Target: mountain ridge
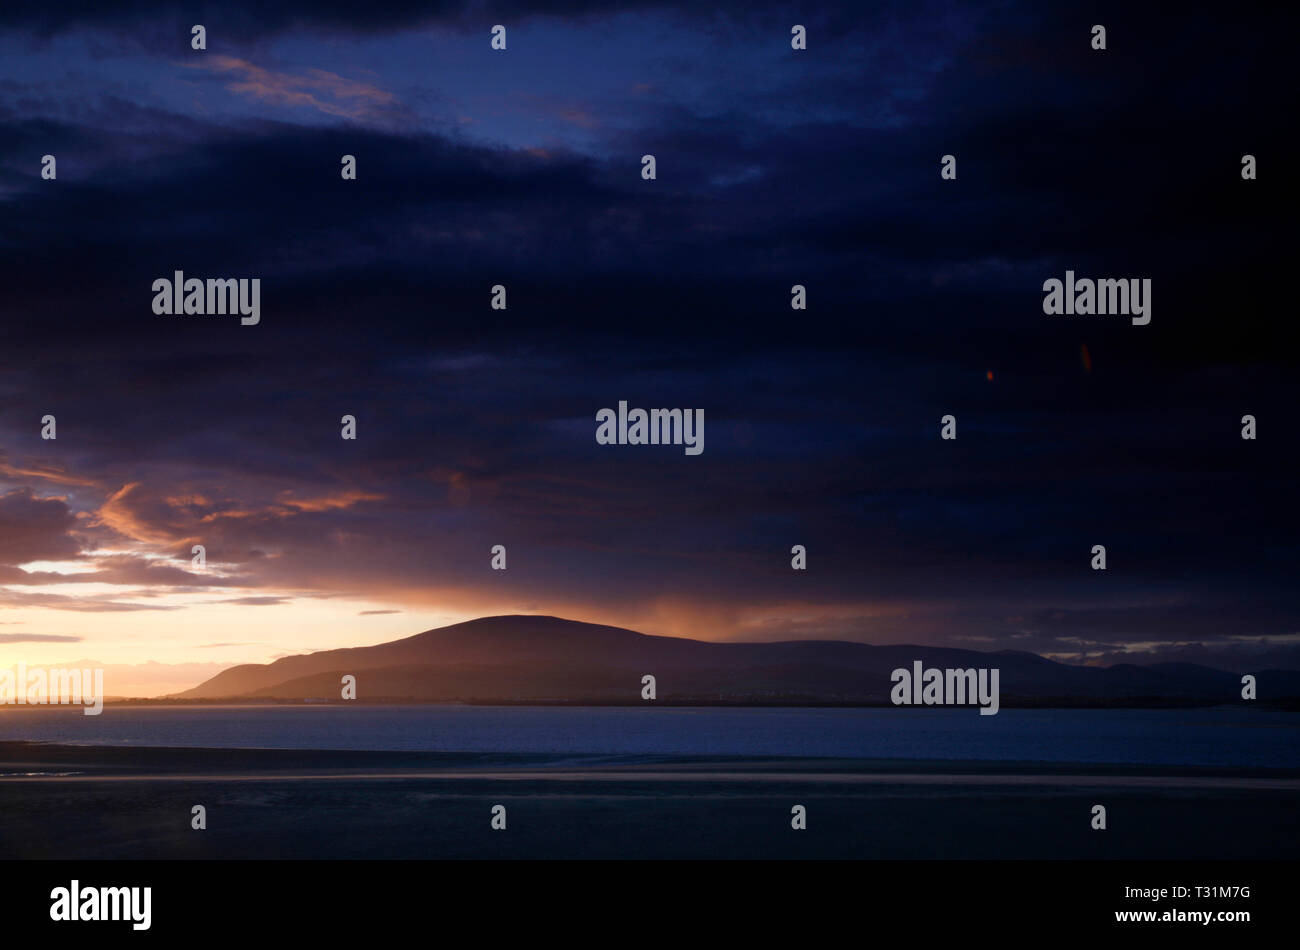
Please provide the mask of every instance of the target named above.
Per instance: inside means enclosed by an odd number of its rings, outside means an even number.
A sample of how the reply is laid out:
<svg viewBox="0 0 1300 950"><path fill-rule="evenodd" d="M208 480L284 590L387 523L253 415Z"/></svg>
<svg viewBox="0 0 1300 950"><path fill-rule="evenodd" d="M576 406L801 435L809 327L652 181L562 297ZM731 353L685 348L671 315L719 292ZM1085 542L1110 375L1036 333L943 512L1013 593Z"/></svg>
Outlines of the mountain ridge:
<svg viewBox="0 0 1300 950"><path fill-rule="evenodd" d="M358 698L423 701L596 702L639 701L643 674L655 675L659 700L757 702L772 700L857 703L888 703L892 671L920 659L927 668L998 668L1002 696L1031 702L1049 697L1094 702L1122 702L1126 700L1240 702L1240 674L1190 663L1118 664L1108 667L1071 666L1022 650L983 651L904 644L879 645L837 640L738 641L720 642L645 634L624 628L542 615L501 615L462 622L370 646L341 648L280 658L270 663L236 665L173 697L180 699L285 699L338 698L343 674L356 676ZM1274 699L1300 698L1300 671L1257 671L1262 693Z"/></svg>

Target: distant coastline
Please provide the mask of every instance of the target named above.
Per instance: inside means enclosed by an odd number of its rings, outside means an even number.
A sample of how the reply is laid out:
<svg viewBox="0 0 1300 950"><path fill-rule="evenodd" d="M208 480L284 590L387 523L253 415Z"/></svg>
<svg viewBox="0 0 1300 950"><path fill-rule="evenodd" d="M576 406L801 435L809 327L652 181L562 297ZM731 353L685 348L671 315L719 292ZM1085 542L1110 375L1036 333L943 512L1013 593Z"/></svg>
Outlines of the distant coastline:
<svg viewBox="0 0 1300 950"><path fill-rule="evenodd" d="M746 700L674 698L654 701L603 699L535 699L481 698L430 700L406 697L384 697L350 700L319 698L265 697L190 698L179 696L159 697L109 697L104 700L105 707L162 706L214 707L227 706L406 706L618 707L729 708L885 708L920 711L936 707L895 706L888 702L831 701L806 698ZM1197 698L1156 697L1113 700L1082 698L1029 698L1003 697L1002 709L1182 709L1229 707L1266 709L1273 711L1300 712L1300 699L1290 697L1278 700L1229 703Z"/></svg>

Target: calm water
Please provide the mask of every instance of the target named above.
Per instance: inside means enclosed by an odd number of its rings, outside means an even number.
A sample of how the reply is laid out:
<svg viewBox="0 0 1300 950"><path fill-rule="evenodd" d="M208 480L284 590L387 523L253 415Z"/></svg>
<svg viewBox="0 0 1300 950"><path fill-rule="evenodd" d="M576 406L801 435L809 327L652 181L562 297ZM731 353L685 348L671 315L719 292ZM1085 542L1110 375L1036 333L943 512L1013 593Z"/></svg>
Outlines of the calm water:
<svg viewBox="0 0 1300 950"><path fill-rule="evenodd" d="M424 706L110 707L100 716L86 716L73 707L0 707L0 739L112 745L426 751L682 755L762 755L1300 767L1300 715L1226 707L1200 710L1004 710L995 716L980 717L974 709L832 709L604 708Z"/></svg>

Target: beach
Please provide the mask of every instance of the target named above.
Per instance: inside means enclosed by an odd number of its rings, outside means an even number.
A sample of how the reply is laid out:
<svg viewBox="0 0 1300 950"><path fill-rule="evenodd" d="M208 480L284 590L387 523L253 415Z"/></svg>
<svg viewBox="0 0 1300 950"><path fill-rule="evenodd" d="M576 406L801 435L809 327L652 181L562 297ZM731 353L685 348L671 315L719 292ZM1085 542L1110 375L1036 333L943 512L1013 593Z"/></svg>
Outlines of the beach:
<svg viewBox="0 0 1300 950"><path fill-rule="evenodd" d="M0 838L8 855L40 859L619 859L959 859L1160 860L1295 859L1300 852L1295 803L1300 770L1289 769L741 756L668 756L118 747L0 741ZM1107 829L1092 830L1091 808L1106 807ZM806 830L791 828L792 808L806 808ZM505 806L506 828L490 827L494 805ZM206 809L206 829L191 828L193 806Z"/></svg>

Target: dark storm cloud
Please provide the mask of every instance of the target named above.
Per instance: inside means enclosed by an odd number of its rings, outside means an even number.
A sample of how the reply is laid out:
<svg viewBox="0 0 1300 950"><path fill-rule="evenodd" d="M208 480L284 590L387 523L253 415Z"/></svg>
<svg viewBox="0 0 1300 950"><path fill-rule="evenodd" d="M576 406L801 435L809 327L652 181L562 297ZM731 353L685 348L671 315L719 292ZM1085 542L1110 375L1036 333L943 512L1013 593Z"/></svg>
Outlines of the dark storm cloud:
<svg viewBox="0 0 1300 950"><path fill-rule="evenodd" d="M661 0L447 0L389 0L364 4L343 0L264 0L255 4L232 3L227 0L130 0L109 4L88 0L71 0L52 5L14 4L0 8L0 26L25 30L43 38L85 28L118 30L147 29L160 32L164 26L187 34L192 23L217 24L239 39L300 29L343 33L368 34L431 26L487 29L490 25L539 18L566 19L601 19L627 12L662 12L714 21L732 27L748 18L774 19L786 30L789 12L785 3L751 0L742 5L702 5ZM850 29L864 18L850 7L801 11L798 20L837 30ZM870 20L886 23L898 16L917 17L952 7L948 4L873 3Z"/></svg>
<svg viewBox="0 0 1300 950"><path fill-rule="evenodd" d="M110 4L74 0L54 5L8 4L0 16L0 24L46 37L84 28L109 29L126 32L132 30L169 31L188 34L191 24L217 25L240 38L305 28L358 33L380 32L444 22L458 22L472 5L461 0L444 1L406 0L364 5L339 0L283 0L246 6L213 0L182 4L173 0L136 0Z"/></svg>
<svg viewBox="0 0 1300 950"><path fill-rule="evenodd" d="M95 511L84 530L101 543L128 537L183 560L200 537L224 585L332 592L499 591L486 563L490 544L509 545L513 597L555 596L608 609L665 595L749 606L907 601L879 616L843 614L760 634L958 640L1093 657L1149 640L1166 652L1247 648L1225 638L1295 632L1294 377L1297 360L1268 289L1289 269L1289 221L1279 212L1281 115L1289 114L1282 31L1114 11L1106 54L1086 48L1093 10L1015 5L1001 13L894 9L836 22L857 34L881 25L875 59L791 75L777 98L639 103L593 154L560 145L516 150L425 129L208 121L114 98L53 120L0 114L0 168L5 169L0 261L6 397L0 409L12 470ZM698 460L668 449L596 447L593 414L621 399L633 406L704 406L707 448ZM1155 287L1152 325L1135 328L1122 318L1043 316L1041 284L1069 268L1088 276L1151 276ZM229 317L155 317L150 282L177 269L195 277L260 276L265 317L248 329ZM265 33L305 24L362 33L463 18L460 6L272 4L232 23ZM0 497L14 528L3 564L77 555L69 505L20 489ZM193 23L216 11L136 3L121 13L3 14L35 33L140 22L168 10ZM134 558L102 565L107 582L198 589L218 581ZM1211 70L1208 51L1252 49L1247 70ZM1244 184L1238 160L1252 149L1279 171ZM60 152L57 186L31 174L41 153ZM34 421L49 410L59 414L59 441L42 444ZM791 577L790 544L808 545L812 570ZM1237 438L1243 412L1262 417L1259 443ZM788 309L791 283L809 286L808 314ZM1110 571L1087 569L1092 544L1108 545ZM958 442L936 437L945 412L959 416ZM939 180L939 156L958 155L958 181ZM659 156L659 180L639 179L642 153ZM358 416L359 441L338 439L342 414ZM359 180L340 180L339 155L358 156ZM508 285L509 310L490 310L488 288Z"/></svg>
<svg viewBox="0 0 1300 950"><path fill-rule="evenodd" d="M0 493L0 566L8 566L34 560L45 560L76 556L80 547L70 534L76 519L64 500L51 497L38 497L30 489L22 488Z"/></svg>

